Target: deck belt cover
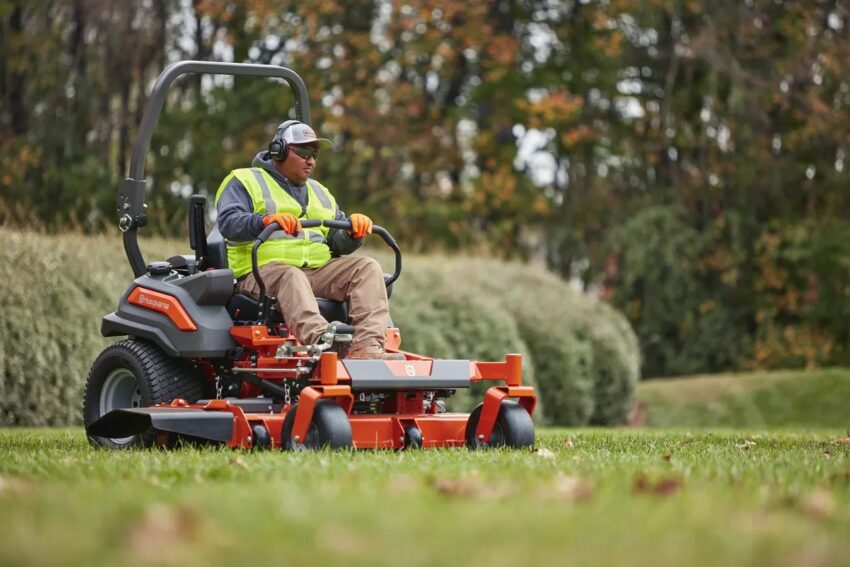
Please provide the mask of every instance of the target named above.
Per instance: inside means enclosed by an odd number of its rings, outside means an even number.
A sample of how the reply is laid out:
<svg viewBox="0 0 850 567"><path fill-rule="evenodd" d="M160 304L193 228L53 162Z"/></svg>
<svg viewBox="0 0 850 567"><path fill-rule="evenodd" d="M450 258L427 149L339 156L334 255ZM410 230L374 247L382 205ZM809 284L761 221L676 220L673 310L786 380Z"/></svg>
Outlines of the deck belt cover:
<svg viewBox="0 0 850 567"><path fill-rule="evenodd" d="M351 379L351 388L357 390L401 390L412 389L427 390L469 388L471 384L471 363L467 360L433 360L431 376L397 376L392 373L384 360L370 360L344 359L342 361Z"/></svg>

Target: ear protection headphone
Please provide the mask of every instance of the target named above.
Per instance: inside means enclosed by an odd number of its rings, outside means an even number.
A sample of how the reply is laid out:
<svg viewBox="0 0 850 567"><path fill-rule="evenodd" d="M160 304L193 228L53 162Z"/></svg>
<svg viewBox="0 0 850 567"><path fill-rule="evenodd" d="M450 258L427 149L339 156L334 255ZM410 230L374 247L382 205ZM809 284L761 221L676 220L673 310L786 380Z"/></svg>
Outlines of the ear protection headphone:
<svg viewBox="0 0 850 567"><path fill-rule="evenodd" d="M270 143L268 148L269 158L273 161L284 161L287 155L288 145L283 135L287 129L296 124L300 124L300 120L288 120L280 125L273 139Z"/></svg>

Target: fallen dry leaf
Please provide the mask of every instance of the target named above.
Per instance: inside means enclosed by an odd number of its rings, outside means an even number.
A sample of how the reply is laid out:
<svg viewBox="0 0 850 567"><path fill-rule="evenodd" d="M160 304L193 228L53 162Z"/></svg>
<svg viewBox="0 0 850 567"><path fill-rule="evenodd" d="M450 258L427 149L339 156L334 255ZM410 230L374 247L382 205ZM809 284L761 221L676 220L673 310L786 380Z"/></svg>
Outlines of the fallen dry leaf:
<svg viewBox="0 0 850 567"><path fill-rule="evenodd" d="M753 441L749 440L745 440L742 444L736 444L736 448L743 450L749 450L752 448L756 447L758 445Z"/></svg>
<svg viewBox="0 0 850 567"><path fill-rule="evenodd" d="M835 473L830 476L830 482L833 484L839 484L843 483L850 484L850 471L846 471L840 472Z"/></svg>
<svg viewBox="0 0 850 567"><path fill-rule="evenodd" d="M351 526L341 525L334 525L332 526L327 526L328 533L332 533L334 537L319 538L319 545L323 548L339 554L354 553L362 553L369 550L368 538L367 534L355 531Z"/></svg>
<svg viewBox="0 0 850 567"><path fill-rule="evenodd" d="M0 476L0 495L11 494L15 493L18 494L25 492L31 488L31 486L29 482L22 479Z"/></svg>
<svg viewBox="0 0 850 567"><path fill-rule="evenodd" d="M419 483L412 475L400 475L402 476L393 477L388 484L388 491L392 494L396 494L410 492L417 489L419 487Z"/></svg>
<svg viewBox="0 0 850 567"><path fill-rule="evenodd" d="M666 455L662 456L662 460L666 462L670 462L672 457L671 453Z"/></svg>
<svg viewBox="0 0 850 567"><path fill-rule="evenodd" d="M806 495L801 501L800 505L804 513L810 517L816 519L828 519L833 515L836 506L835 499L831 492L823 489L818 489Z"/></svg>
<svg viewBox="0 0 850 567"><path fill-rule="evenodd" d="M677 476L664 477L654 480L650 480L644 475L638 475L633 484L632 489L632 494L652 494L658 496L670 496L676 492L684 486L684 482L682 478Z"/></svg>
<svg viewBox="0 0 850 567"><path fill-rule="evenodd" d="M234 457L229 460L229 464L232 466L240 468L244 468L245 464L244 460L240 457Z"/></svg>
<svg viewBox="0 0 850 567"><path fill-rule="evenodd" d="M835 441L834 443L838 445L850 445L850 434L848 434L848 435Z"/></svg>
<svg viewBox="0 0 850 567"><path fill-rule="evenodd" d="M545 448L540 448L535 451L536 455L542 458L550 459L554 459L555 458L555 454L550 450Z"/></svg>
<svg viewBox="0 0 850 567"><path fill-rule="evenodd" d="M470 496L474 495L478 492L478 488L477 484L466 479L434 478L431 485L440 493L451 496Z"/></svg>
<svg viewBox="0 0 850 567"><path fill-rule="evenodd" d="M566 448L573 448L574 446L574 442L572 438L570 437L568 437L565 441L563 445Z"/></svg>
<svg viewBox="0 0 850 567"><path fill-rule="evenodd" d="M576 476L570 476L559 474L550 485L542 486L537 493L539 498L547 500L563 500L571 502L586 501L592 498L593 494L593 487L588 481Z"/></svg>
<svg viewBox="0 0 850 567"><path fill-rule="evenodd" d="M155 504L148 507L144 512L141 518L131 529L128 545L131 553L143 563L152 562L161 562L167 560L173 547L184 544L194 539L198 531L198 522L196 513L188 507L174 507L161 504Z"/></svg>
<svg viewBox="0 0 850 567"><path fill-rule="evenodd" d="M514 490L506 483L488 483L476 477L459 479L441 478L432 479L431 484L438 492L445 495L455 497L461 497L484 500L496 500L504 498L511 494Z"/></svg>
<svg viewBox="0 0 850 567"><path fill-rule="evenodd" d="M634 404L630 409L626 421L626 425L630 427L642 427L646 426L647 420L648 407L645 402L639 401Z"/></svg>

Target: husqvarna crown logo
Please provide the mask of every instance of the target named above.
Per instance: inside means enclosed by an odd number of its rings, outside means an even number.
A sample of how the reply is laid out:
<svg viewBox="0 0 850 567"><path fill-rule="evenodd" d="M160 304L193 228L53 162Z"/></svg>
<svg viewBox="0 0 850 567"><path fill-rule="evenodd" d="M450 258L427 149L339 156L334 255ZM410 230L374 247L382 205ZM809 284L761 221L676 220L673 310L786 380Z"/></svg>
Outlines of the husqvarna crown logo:
<svg viewBox="0 0 850 567"><path fill-rule="evenodd" d="M416 370L414 365L412 364L405 364L405 371L406 375L412 377L416 375Z"/></svg>

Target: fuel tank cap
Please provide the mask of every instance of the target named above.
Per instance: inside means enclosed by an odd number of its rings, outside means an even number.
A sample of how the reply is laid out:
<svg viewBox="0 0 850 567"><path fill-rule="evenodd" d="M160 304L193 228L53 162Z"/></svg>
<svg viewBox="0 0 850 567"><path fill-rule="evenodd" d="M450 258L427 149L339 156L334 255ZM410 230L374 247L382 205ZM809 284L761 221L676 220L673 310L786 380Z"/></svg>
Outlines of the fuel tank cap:
<svg viewBox="0 0 850 567"><path fill-rule="evenodd" d="M166 275L170 273L172 269L172 265L168 262L162 261L157 261L147 265L147 272L149 275L156 276Z"/></svg>

